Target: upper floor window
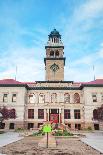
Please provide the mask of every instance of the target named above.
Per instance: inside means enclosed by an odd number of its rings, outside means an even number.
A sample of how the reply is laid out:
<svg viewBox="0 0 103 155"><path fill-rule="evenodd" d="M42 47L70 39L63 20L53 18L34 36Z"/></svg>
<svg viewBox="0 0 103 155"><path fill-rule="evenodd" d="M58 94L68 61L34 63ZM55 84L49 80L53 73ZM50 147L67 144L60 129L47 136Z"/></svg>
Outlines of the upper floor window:
<svg viewBox="0 0 103 155"><path fill-rule="evenodd" d="M35 103L36 102L36 98L35 94L30 94L29 97L29 102L31 103Z"/></svg>
<svg viewBox="0 0 103 155"><path fill-rule="evenodd" d="M94 109L93 112L93 119L98 120L98 113L97 109Z"/></svg>
<svg viewBox="0 0 103 155"><path fill-rule="evenodd" d="M103 92L101 95L101 102L103 102Z"/></svg>
<svg viewBox="0 0 103 155"><path fill-rule="evenodd" d="M38 119L44 119L44 109L38 109Z"/></svg>
<svg viewBox="0 0 103 155"><path fill-rule="evenodd" d="M55 56L58 57L59 56L59 52L58 49L55 53Z"/></svg>
<svg viewBox="0 0 103 155"><path fill-rule="evenodd" d="M70 103L70 95L67 93L65 93L64 96L64 103Z"/></svg>
<svg viewBox="0 0 103 155"><path fill-rule="evenodd" d="M39 103L44 103L45 98L44 94L40 93L42 94L39 94Z"/></svg>
<svg viewBox="0 0 103 155"><path fill-rule="evenodd" d="M93 102L97 102L97 94L92 94L92 96Z"/></svg>
<svg viewBox="0 0 103 155"><path fill-rule="evenodd" d="M80 103L80 97L78 93L75 93L74 96L74 103Z"/></svg>
<svg viewBox="0 0 103 155"><path fill-rule="evenodd" d="M8 102L8 94L4 94L3 97L3 102Z"/></svg>
<svg viewBox="0 0 103 155"><path fill-rule="evenodd" d="M57 102L57 94L55 93L54 92L51 96L51 100L52 104L53 102Z"/></svg>
<svg viewBox="0 0 103 155"><path fill-rule="evenodd" d="M54 51L50 51L50 56L53 57L54 57Z"/></svg>
<svg viewBox="0 0 103 155"><path fill-rule="evenodd" d="M74 118L76 119L80 119L81 118L80 114L80 110L79 109L75 109L74 112Z"/></svg>
<svg viewBox="0 0 103 155"><path fill-rule="evenodd" d="M71 118L70 113L70 109L64 109L64 119L70 119Z"/></svg>
<svg viewBox="0 0 103 155"><path fill-rule="evenodd" d="M34 109L28 109L28 118L30 119L34 119Z"/></svg>
<svg viewBox="0 0 103 155"><path fill-rule="evenodd" d="M16 97L18 96L16 94L12 94L12 102L16 102Z"/></svg>

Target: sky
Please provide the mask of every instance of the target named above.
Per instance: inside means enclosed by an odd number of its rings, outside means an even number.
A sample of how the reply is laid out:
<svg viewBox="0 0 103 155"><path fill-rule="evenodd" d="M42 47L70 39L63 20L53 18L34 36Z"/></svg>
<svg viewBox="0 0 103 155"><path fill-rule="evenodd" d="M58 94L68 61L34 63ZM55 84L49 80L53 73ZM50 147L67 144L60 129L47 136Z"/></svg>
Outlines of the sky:
<svg viewBox="0 0 103 155"><path fill-rule="evenodd" d="M91 81L95 78L103 78L103 0L0 0L0 79L11 78L15 78L19 81L29 81L29 82L45 80L45 71L44 58L46 54L45 51L45 46L48 40L48 34L55 28L59 31L62 36L62 41L64 45L64 56L66 57L65 72L65 80L69 81L70 80L78 82L83 81Z"/></svg>

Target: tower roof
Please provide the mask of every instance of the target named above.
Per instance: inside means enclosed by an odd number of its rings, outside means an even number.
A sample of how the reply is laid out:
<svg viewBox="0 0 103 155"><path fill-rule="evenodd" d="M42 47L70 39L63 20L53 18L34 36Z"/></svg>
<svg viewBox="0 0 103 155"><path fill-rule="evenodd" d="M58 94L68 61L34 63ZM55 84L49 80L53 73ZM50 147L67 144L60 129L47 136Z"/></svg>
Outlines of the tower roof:
<svg viewBox="0 0 103 155"><path fill-rule="evenodd" d="M50 32L49 37L54 37L54 36L58 38L61 38L61 36L59 32L54 28L53 32L52 30L51 33Z"/></svg>

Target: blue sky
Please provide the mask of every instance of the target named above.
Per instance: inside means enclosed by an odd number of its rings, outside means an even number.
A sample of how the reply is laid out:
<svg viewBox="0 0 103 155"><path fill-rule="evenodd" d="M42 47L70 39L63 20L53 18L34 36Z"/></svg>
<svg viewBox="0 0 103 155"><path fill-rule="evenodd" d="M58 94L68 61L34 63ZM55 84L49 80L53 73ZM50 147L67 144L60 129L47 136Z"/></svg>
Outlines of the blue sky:
<svg viewBox="0 0 103 155"><path fill-rule="evenodd" d="M95 71L96 78L103 78L103 0L0 0L0 79L7 78L15 78L16 65L17 67L17 80L22 81L29 81L44 80L45 78L44 62L45 52L45 46L47 42L48 38L48 34L55 28L59 31L62 36L62 40L65 47L64 51L66 59L65 74L65 80L82 81L89 81L93 80L93 76ZM93 64L94 65L94 72L93 70Z"/></svg>

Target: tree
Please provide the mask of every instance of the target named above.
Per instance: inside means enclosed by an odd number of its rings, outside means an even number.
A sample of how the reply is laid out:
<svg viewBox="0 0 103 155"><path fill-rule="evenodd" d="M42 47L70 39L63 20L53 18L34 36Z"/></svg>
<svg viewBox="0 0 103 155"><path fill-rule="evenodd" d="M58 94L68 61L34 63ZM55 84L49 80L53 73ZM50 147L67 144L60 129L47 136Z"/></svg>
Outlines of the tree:
<svg viewBox="0 0 103 155"><path fill-rule="evenodd" d="M103 105L100 106L102 107L98 107L98 108L93 110L93 118L99 121L103 121Z"/></svg>
<svg viewBox="0 0 103 155"><path fill-rule="evenodd" d="M16 117L16 110L14 109L9 109L5 106L1 107L0 108L0 113L1 113L3 117L1 122L0 125L1 123L0 128L2 128L2 124L3 120L11 119L15 119Z"/></svg>

